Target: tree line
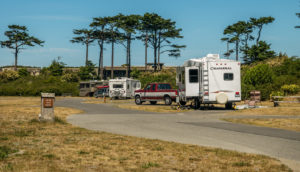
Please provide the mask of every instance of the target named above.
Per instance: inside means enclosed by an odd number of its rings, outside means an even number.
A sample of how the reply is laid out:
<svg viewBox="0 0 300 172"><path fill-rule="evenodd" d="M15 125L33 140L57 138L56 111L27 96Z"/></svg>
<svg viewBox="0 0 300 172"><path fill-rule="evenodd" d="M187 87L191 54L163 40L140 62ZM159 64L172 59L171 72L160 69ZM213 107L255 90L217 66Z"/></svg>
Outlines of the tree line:
<svg viewBox="0 0 300 172"><path fill-rule="evenodd" d="M104 46L110 44L111 46L111 78L113 78L114 56L114 50L115 44L122 44L126 49L126 64L128 77L130 77L131 65L131 44L133 40L139 40L143 42L145 47L145 70L147 66L148 57L147 53L148 47L152 48L154 52L153 67L156 72L159 67L161 54L166 53L170 56L176 57L176 58L180 56L180 49L187 47L184 45L180 45L173 43L177 39L184 38L181 34L182 29L176 27L176 22L162 17L155 13L146 13L143 15L133 15L135 14L127 15L119 14L114 16L98 17L94 18L87 28L81 29L74 29L73 32L76 36L70 41L73 43L82 43L86 48L85 66L90 65L88 58L89 47L93 42L97 42L99 49L98 78L103 78L103 58ZM9 30L5 32L5 36L9 39L1 42L1 47L5 47L14 50L15 60L14 68L17 70L18 60L18 56L21 50L25 49L26 47L43 46L44 42L36 37L29 35L27 27L18 25L8 25Z"/></svg>
<svg viewBox="0 0 300 172"><path fill-rule="evenodd" d="M131 64L131 45L132 41L137 40L141 41L145 47L145 70L147 69L148 55L148 47L152 47L154 56L153 63L154 71L160 68L160 58L161 54L165 53L176 58L180 56L180 50L187 46L175 44L175 40L183 38L181 34L182 29L176 27L176 22L170 19L166 19L154 13L146 13L143 15L127 15L119 14L114 16L98 17L94 18L87 28L81 29L74 29L73 32L76 36L70 41L73 43L80 43L86 46L85 66L91 65L88 59L89 47L93 42L97 42L99 47L98 78L103 78L103 54L105 45L111 45L111 78L113 78L114 56L114 50L115 44L122 44L126 49L126 58L127 74L130 78ZM222 41L227 43L227 51L223 56L228 57L235 52L236 60L240 60L248 64L256 61L260 61L277 56L275 52L271 50L270 45L265 41L261 40L262 31L265 26L271 23L276 19L270 16L269 17L251 18L247 21L239 21L226 27L223 33L225 37L221 38ZM26 26L14 25L9 25L7 30L4 34L8 39L0 42L2 48L6 47L14 50L15 62L14 67L17 71L18 56L21 51L27 47L39 46L43 46L44 41L30 35ZM295 14L300 18L300 13ZM300 28L300 26L295 26L295 28ZM230 45L234 46L230 50ZM239 59L241 53L243 57Z"/></svg>
<svg viewBox="0 0 300 172"><path fill-rule="evenodd" d="M273 17L269 16L270 17L251 18L247 21L239 21L233 24L226 27L223 33L225 37L221 38L221 41L227 42L227 51L224 55L228 57L235 52L236 60L239 60L239 53L242 53L242 60L246 63L251 63L255 61L261 61L267 59L265 58L270 58L275 57L275 52L270 49L270 45L266 41L262 41L261 38L263 27L271 23L275 20ZM229 49L229 44L234 44L234 49ZM251 46L250 43L254 43Z"/></svg>
<svg viewBox="0 0 300 172"><path fill-rule="evenodd" d="M133 40L139 40L143 42L145 47L145 70L147 66L147 51L148 47L153 48L154 60L153 66L155 73L160 66L160 55L167 52L169 56L178 57L180 56L180 49L185 48L185 45L178 45L174 43L174 39L183 38L181 34L182 29L176 27L176 22L170 19L166 19L154 13L146 13L143 15L133 15L135 14L127 15L120 14L113 16L101 17L93 18L93 21L87 29L76 29L72 32L77 36L70 41L73 43L80 43L86 46L86 66L88 63L88 50L89 46L92 42L96 41L99 47L98 78L103 78L103 53L105 45L111 45L111 78L113 78L114 56L114 50L115 44L122 44L126 49L126 55L127 77L130 77L131 65L131 44Z"/></svg>

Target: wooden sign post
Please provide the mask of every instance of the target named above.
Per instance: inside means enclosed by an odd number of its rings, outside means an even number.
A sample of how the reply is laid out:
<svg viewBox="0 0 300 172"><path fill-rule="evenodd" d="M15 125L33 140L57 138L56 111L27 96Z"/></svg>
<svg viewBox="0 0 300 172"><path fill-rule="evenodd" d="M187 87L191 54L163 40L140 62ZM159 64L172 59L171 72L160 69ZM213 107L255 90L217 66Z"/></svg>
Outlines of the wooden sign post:
<svg viewBox="0 0 300 172"><path fill-rule="evenodd" d="M42 121L46 121L53 122L54 120L54 105L55 97L55 93L41 93L41 115L39 116L39 120Z"/></svg>

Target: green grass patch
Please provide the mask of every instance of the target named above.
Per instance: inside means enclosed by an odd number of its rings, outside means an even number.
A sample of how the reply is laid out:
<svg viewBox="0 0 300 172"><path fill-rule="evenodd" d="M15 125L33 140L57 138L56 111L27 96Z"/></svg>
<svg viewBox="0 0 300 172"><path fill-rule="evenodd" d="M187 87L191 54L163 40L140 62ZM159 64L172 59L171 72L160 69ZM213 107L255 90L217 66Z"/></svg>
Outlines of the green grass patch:
<svg viewBox="0 0 300 172"><path fill-rule="evenodd" d="M17 150L14 150L7 146L0 146L0 160L2 160L8 157L9 154L17 152Z"/></svg>
<svg viewBox="0 0 300 172"><path fill-rule="evenodd" d="M153 167L159 167L159 164L153 162L149 162L144 164L143 163L142 168L147 169Z"/></svg>

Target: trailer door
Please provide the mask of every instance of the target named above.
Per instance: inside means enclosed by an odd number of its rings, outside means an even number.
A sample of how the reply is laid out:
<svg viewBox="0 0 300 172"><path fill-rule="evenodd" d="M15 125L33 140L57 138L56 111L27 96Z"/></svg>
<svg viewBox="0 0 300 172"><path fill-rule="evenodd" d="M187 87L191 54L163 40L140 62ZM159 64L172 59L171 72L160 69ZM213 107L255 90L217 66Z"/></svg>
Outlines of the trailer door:
<svg viewBox="0 0 300 172"><path fill-rule="evenodd" d="M198 66L195 66L191 67L186 67L185 70L185 82L186 88L185 86L186 92L186 97L198 97L199 95L200 87L199 82L200 84L200 73L199 68Z"/></svg>

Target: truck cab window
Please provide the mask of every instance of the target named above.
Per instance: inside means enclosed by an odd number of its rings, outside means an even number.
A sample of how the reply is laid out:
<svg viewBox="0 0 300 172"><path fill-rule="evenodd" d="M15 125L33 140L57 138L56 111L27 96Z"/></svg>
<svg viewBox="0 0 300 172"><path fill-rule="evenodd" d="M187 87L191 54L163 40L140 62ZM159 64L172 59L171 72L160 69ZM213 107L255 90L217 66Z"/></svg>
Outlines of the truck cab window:
<svg viewBox="0 0 300 172"><path fill-rule="evenodd" d="M224 80L227 81L232 81L234 77L233 74L234 73L224 73Z"/></svg>
<svg viewBox="0 0 300 172"><path fill-rule="evenodd" d="M190 69L189 72L189 82L192 83L197 83L198 81L198 69Z"/></svg>
<svg viewBox="0 0 300 172"><path fill-rule="evenodd" d="M171 90L171 86L169 84L165 84L165 89L169 90L170 88Z"/></svg>
<svg viewBox="0 0 300 172"><path fill-rule="evenodd" d="M159 84L158 87L159 90L165 89L164 88L163 84Z"/></svg>
<svg viewBox="0 0 300 172"><path fill-rule="evenodd" d="M152 85L147 85L145 89L146 90L150 90L151 86Z"/></svg>
<svg viewBox="0 0 300 172"><path fill-rule="evenodd" d="M152 91L156 91L155 90L156 85L154 83L152 86Z"/></svg>

